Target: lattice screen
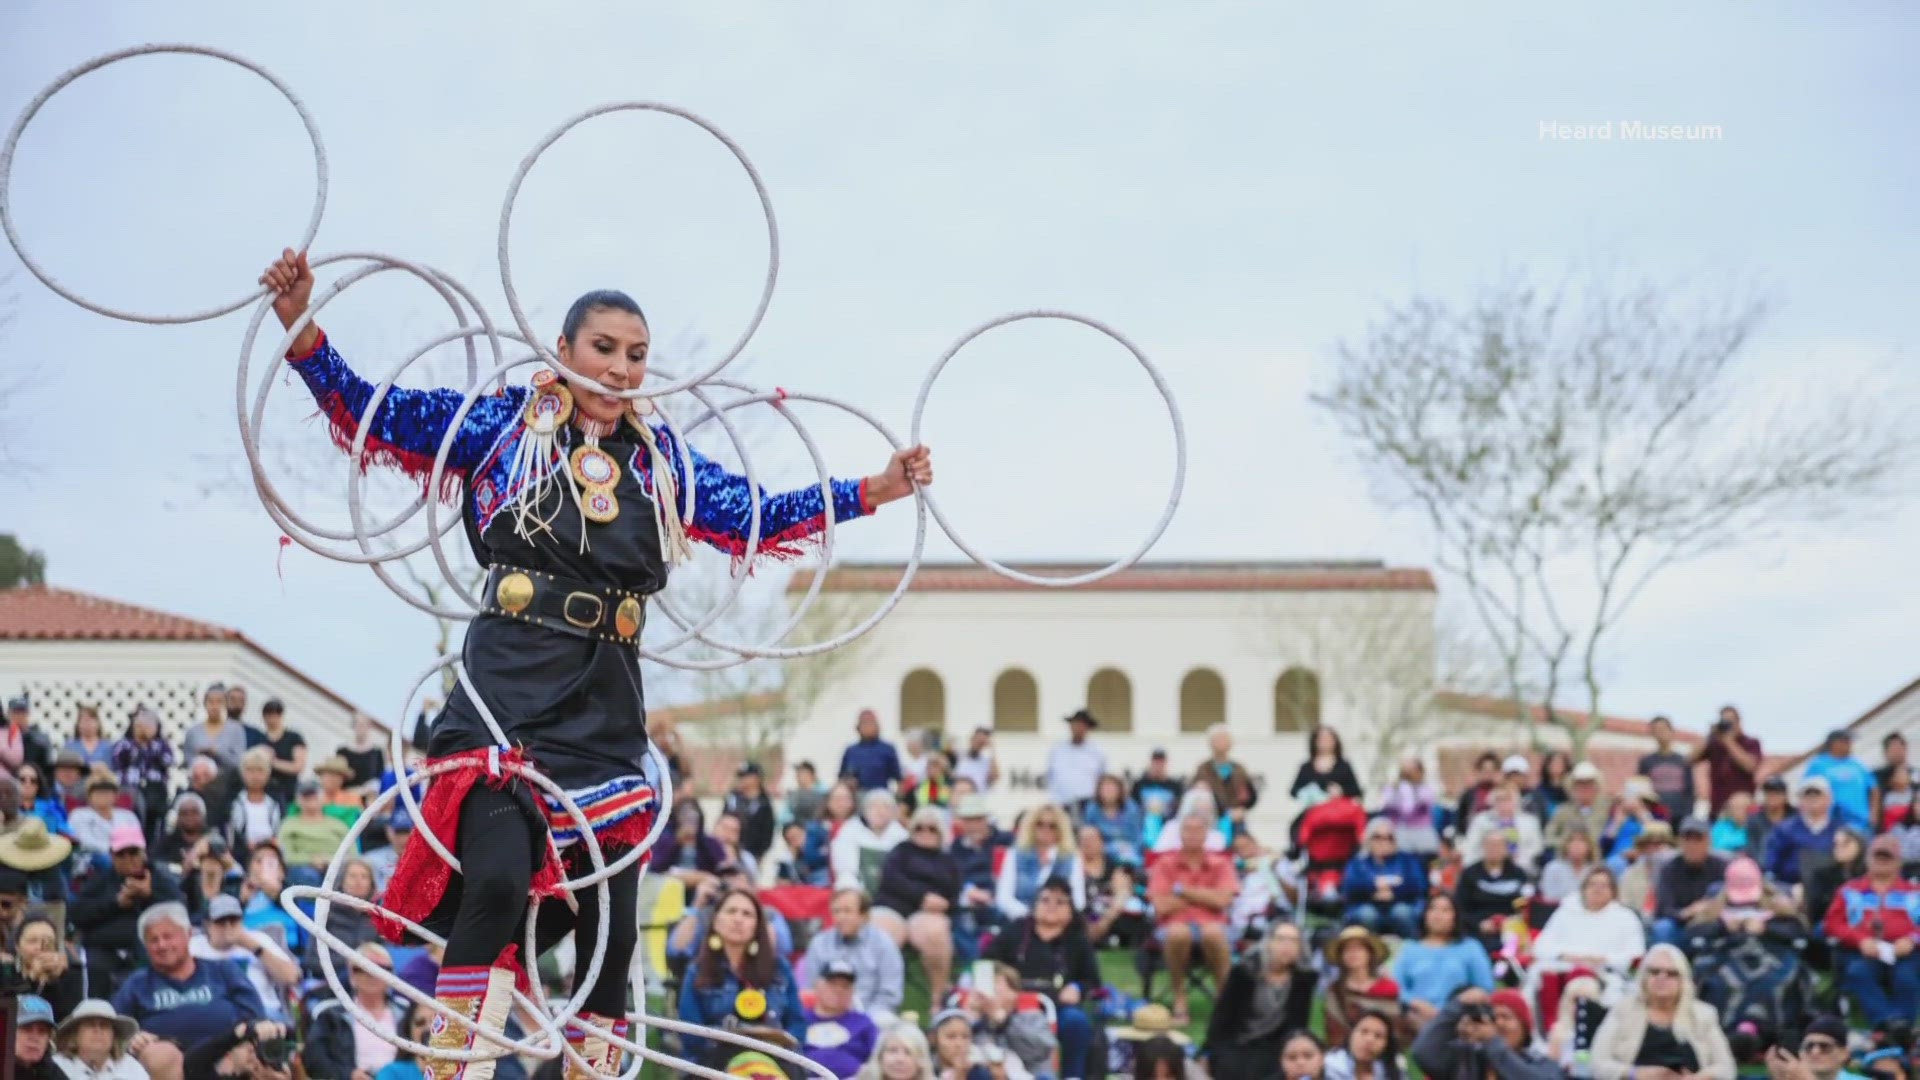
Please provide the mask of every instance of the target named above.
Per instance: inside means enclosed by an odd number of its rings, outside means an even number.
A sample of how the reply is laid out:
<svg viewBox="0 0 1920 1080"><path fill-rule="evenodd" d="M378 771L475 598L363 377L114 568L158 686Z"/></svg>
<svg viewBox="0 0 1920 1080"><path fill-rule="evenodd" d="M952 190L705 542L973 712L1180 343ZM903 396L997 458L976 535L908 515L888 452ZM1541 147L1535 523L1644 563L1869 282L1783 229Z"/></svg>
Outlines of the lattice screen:
<svg viewBox="0 0 1920 1080"><path fill-rule="evenodd" d="M187 728L205 718L201 695L204 680L172 679L101 679L25 680L24 687L31 699L33 720L49 735L56 750L72 736L77 707L83 704L94 704L99 710L105 734L111 740L125 735L133 709L144 703L160 715L163 735L178 748Z"/></svg>

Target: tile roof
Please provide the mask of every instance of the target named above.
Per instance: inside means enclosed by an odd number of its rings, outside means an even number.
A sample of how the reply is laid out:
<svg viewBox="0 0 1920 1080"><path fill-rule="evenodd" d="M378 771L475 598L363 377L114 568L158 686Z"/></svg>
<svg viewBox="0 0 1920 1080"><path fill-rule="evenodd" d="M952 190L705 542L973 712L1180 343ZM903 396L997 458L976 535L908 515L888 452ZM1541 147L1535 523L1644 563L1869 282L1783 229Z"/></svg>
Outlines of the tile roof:
<svg viewBox="0 0 1920 1080"><path fill-rule="evenodd" d="M1517 710L1509 699L1439 690L1434 696L1435 704L1443 708L1479 714L1498 719L1516 719ZM1649 736L1649 721L1603 715L1598 730L1627 735ZM1673 740L1679 744L1696 746L1704 742L1704 735L1676 728ZM1557 708L1555 713L1578 726L1585 726L1589 714L1580 710ZM1545 722L1545 712L1540 706L1530 706L1528 719L1533 722Z"/></svg>
<svg viewBox="0 0 1920 1080"><path fill-rule="evenodd" d="M40 585L0 590L0 640L156 640L193 641L244 640L239 631L190 618L62 588Z"/></svg>
<svg viewBox="0 0 1920 1080"><path fill-rule="evenodd" d="M1079 588L1094 591L1435 591L1434 579L1425 568L1389 567L1379 562L1144 562ZM911 592L1025 591L1043 588L1007 579L972 562L922 563L910 587ZM903 572L904 562L846 562L832 569L823 588L828 591L892 591ZM1013 568L1042 576L1070 576L1099 568L1097 563L1022 563ZM794 574L787 590L803 592L812 578L809 570Z"/></svg>

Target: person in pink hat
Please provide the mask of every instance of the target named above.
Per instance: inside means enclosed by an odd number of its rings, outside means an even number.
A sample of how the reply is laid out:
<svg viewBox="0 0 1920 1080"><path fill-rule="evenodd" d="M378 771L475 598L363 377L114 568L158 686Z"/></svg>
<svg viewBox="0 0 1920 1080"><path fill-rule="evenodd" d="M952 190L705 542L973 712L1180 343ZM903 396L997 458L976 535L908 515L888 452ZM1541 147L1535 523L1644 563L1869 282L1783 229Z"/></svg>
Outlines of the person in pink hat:
<svg viewBox="0 0 1920 1080"><path fill-rule="evenodd" d="M115 986L139 963L138 919L154 904L184 900L177 881L162 868L149 864L143 832L137 823L114 827L109 838L111 864L89 874L71 903L69 917L85 942L90 970L107 976Z"/></svg>

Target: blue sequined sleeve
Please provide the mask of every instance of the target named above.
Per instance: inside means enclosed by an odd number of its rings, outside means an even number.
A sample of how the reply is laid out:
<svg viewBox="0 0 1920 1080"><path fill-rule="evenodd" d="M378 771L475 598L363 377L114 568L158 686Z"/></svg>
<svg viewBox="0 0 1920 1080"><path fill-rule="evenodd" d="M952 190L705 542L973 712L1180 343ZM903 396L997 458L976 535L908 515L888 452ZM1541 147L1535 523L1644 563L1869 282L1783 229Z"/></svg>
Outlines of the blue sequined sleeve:
<svg viewBox="0 0 1920 1080"><path fill-rule="evenodd" d="M746 478L734 474L694 449L691 454L695 472L695 512L687 532L691 538L737 556L745 554L751 518L751 498ZM801 542L823 530L825 523L825 504L818 484L769 496L761 489L761 536L757 552L783 558L792 558L802 552ZM865 480L835 479L831 481L836 525L871 514L873 508L866 501ZM671 438L665 439L662 446L684 475L684 466Z"/></svg>
<svg viewBox="0 0 1920 1080"><path fill-rule="evenodd" d="M390 389L372 418L363 462L394 467L425 484L441 444L465 393L451 388L424 390L396 387ZM361 415L376 387L353 371L322 332L312 352L303 357L288 357L294 370L300 375L328 422L334 442L345 451L351 448ZM504 432L519 422L526 390L510 386L505 393L480 396L463 420L448 458L446 473L455 477L480 465Z"/></svg>

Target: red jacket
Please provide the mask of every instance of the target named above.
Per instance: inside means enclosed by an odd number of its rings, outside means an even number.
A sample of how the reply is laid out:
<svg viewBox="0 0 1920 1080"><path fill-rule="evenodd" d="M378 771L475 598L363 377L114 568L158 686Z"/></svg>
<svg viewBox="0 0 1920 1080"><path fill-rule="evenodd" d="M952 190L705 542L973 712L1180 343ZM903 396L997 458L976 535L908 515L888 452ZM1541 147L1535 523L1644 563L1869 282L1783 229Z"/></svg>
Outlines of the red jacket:
<svg viewBox="0 0 1920 1080"><path fill-rule="evenodd" d="M1367 814L1358 801L1350 797L1343 796L1322 803L1306 811L1301 818L1300 841L1312 864L1346 863L1359 850L1367 821Z"/></svg>
<svg viewBox="0 0 1920 1080"><path fill-rule="evenodd" d="M1869 878L1864 876L1848 882L1839 890L1826 913L1823 928L1827 936L1837 944L1853 950L1869 938L1892 942L1905 938L1920 941L1920 886L1898 879L1890 883L1883 894L1876 892Z"/></svg>

